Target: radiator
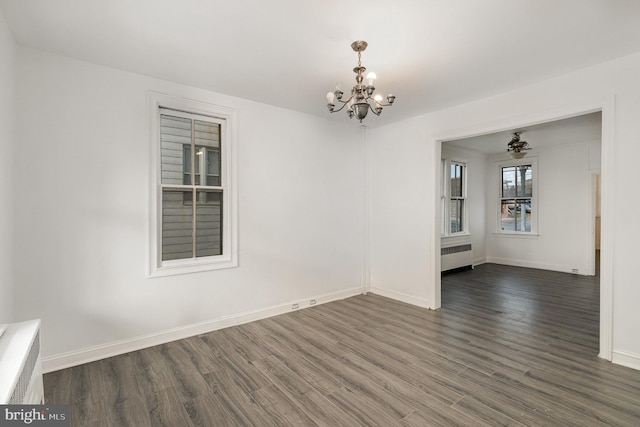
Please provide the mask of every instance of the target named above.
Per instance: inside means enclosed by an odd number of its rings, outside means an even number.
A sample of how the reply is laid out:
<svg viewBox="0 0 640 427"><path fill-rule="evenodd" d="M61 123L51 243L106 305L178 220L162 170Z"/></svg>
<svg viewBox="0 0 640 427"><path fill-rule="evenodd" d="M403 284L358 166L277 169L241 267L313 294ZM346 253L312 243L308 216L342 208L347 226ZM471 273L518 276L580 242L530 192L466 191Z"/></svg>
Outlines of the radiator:
<svg viewBox="0 0 640 427"><path fill-rule="evenodd" d="M441 248L441 272L466 267L472 267L473 263L473 259L472 244L464 244L455 246Z"/></svg>
<svg viewBox="0 0 640 427"><path fill-rule="evenodd" d="M0 404L44 404L44 399L43 381L40 351L40 320L33 320L6 325L0 338Z"/></svg>

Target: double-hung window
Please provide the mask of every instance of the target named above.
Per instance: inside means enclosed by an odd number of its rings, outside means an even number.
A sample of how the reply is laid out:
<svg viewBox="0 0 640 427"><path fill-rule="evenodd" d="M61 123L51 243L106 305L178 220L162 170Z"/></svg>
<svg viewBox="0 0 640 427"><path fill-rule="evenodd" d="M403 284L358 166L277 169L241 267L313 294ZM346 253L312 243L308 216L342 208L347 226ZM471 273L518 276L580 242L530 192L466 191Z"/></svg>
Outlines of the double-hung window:
<svg viewBox="0 0 640 427"><path fill-rule="evenodd" d="M535 214L536 210L535 201L535 174L536 168L535 162L530 161L528 162L521 162L514 164L501 164L499 167L501 183L499 203L499 230L502 232L513 233L534 233L536 229Z"/></svg>
<svg viewBox="0 0 640 427"><path fill-rule="evenodd" d="M151 103L152 113L152 155L155 173L152 180L151 275L163 275L185 273L237 266L236 246L235 189L233 180L232 165L233 140L230 135L234 116L227 109L194 102L179 101L153 94Z"/></svg>
<svg viewBox="0 0 640 427"><path fill-rule="evenodd" d="M465 176L466 167L463 163L451 162L450 165L450 172L449 181L450 185L449 204L449 215L450 235L463 232L466 231L464 226L465 220L466 189Z"/></svg>
<svg viewBox="0 0 640 427"><path fill-rule="evenodd" d="M444 173L443 176L444 184L442 188L442 211L443 225L442 234L445 236L450 236L458 234L468 233L467 226L467 208L466 204L467 194L466 171L466 164L459 162L447 160L443 160L442 165Z"/></svg>

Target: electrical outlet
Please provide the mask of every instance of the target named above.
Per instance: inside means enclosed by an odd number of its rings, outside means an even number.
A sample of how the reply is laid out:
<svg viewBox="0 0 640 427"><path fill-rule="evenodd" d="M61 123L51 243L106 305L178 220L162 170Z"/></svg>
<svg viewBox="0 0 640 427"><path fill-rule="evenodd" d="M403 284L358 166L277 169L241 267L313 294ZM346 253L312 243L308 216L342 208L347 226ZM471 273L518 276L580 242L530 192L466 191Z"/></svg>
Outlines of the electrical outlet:
<svg viewBox="0 0 640 427"><path fill-rule="evenodd" d="M311 299L313 300L310 300L310 305L314 305L316 304L316 300L315 299Z"/></svg>
<svg viewBox="0 0 640 427"><path fill-rule="evenodd" d="M298 303L294 303L292 306L292 310L295 310L299 308L299 304Z"/></svg>

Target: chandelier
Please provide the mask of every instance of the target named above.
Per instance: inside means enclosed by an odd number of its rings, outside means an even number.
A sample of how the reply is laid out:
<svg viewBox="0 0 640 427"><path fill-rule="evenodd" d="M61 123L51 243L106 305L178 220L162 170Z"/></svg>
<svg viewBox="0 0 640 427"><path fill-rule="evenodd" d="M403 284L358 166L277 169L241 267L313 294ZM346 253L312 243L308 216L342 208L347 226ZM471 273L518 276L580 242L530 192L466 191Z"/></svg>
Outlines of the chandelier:
<svg viewBox="0 0 640 427"><path fill-rule="evenodd" d="M392 105L395 100L395 96L391 94L387 95L387 103L383 104L383 97L377 94L372 97L375 90L374 86L376 77L375 73L371 72L367 74L367 85L363 84L363 74L367 69L361 65L361 54L368 46L367 42L363 41L356 41L351 44L352 49L358 53L358 66L353 69L356 74L356 82L351 91L351 95L345 100L342 99L343 93L337 86L336 90L327 94L328 108L331 113L338 112L347 107L347 111L349 118L355 117L361 122L367 115L370 110L378 116L381 114L383 107ZM342 104L339 109L334 109L336 100Z"/></svg>
<svg viewBox="0 0 640 427"><path fill-rule="evenodd" d="M515 159L520 159L524 157L527 153L522 151L530 150L529 144L525 141L521 141L520 138L521 131L513 132L513 136L511 140L508 144L507 152L511 152L511 156Z"/></svg>

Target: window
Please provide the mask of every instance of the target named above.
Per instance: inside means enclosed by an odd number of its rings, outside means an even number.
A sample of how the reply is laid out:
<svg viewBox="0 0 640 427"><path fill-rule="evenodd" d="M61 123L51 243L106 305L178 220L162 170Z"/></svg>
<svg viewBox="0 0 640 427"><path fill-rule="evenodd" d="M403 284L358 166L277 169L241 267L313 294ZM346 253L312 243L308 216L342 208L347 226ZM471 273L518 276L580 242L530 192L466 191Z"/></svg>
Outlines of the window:
<svg viewBox="0 0 640 427"><path fill-rule="evenodd" d="M191 101L179 100L151 93L152 136L151 141L153 162L151 232L151 276L186 273L237 266L237 222L235 218L236 196L234 182L233 153L235 149L232 134L235 115L232 110Z"/></svg>
<svg viewBox="0 0 640 427"><path fill-rule="evenodd" d="M466 182L466 164L454 161L443 160L442 163L443 172L442 203L441 212L443 221L442 230L442 235L449 236L464 233L468 233L467 226L467 212L466 199L467 195Z"/></svg>
<svg viewBox="0 0 640 427"><path fill-rule="evenodd" d="M499 206L499 230L503 232L512 233L532 233L536 231L535 222L535 173L536 167L535 162L530 161L526 163L514 164L501 164L499 169L501 182Z"/></svg>
<svg viewBox="0 0 640 427"><path fill-rule="evenodd" d="M465 231L463 224L464 222L465 198L465 176L464 178L465 165L459 163L451 162L450 167L450 183L449 214L450 234L459 233Z"/></svg>

